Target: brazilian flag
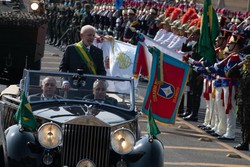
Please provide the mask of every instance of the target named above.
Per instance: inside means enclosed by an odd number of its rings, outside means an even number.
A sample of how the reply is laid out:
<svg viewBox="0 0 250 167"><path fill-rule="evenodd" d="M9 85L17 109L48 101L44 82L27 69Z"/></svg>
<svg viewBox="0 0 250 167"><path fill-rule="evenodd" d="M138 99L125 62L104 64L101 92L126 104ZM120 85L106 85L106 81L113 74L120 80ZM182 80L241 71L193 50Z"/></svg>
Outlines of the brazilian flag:
<svg viewBox="0 0 250 167"><path fill-rule="evenodd" d="M151 136L155 136L160 133L160 130L158 128L153 116L151 109L151 104L150 104L148 112L148 117L147 128L148 132Z"/></svg>
<svg viewBox="0 0 250 167"><path fill-rule="evenodd" d="M207 61L213 64L214 62L215 64L216 56L214 47L215 41L220 32L220 28L217 15L212 5L211 0L204 0L204 4L202 16L200 32L200 36L198 48L198 53L199 51L200 56L204 57Z"/></svg>
<svg viewBox="0 0 250 167"><path fill-rule="evenodd" d="M33 130L36 128L36 120L32 112L32 109L29 102L28 101L26 97L25 92L23 92L21 97L21 101L18 107L18 109L14 116L15 120L25 128L27 128Z"/></svg>

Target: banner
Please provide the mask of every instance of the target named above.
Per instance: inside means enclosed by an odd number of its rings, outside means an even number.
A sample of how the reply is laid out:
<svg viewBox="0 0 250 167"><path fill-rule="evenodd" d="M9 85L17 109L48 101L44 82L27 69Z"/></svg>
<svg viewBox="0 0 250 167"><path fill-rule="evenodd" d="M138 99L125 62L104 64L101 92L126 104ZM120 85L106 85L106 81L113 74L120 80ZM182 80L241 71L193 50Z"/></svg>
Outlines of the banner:
<svg viewBox="0 0 250 167"><path fill-rule="evenodd" d="M133 75L136 79L139 75L140 74L148 78L150 77L149 74L151 70L152 60L153 58L152 53L150 53L148 48L156 48L160 50L164 53L172 57L181 61L182 61L182 58L183 54L175 52L169 49L158 43L152 39L148 37L143 34L141 34L143 37L143 41L139 42L138 42L136 51L135 55L133 71Z"/></svg>
<svg viewBox="0 0 250 167"><path fill-rule="evenodd" d="M136 50L136 46L134 45L116 40L103 40L102 45L98 44L103 51L104 58L105 64L106 64L106 61L110 62L108 63L109 65L105 65L106 71L108 76L116 76L126 78L130 78L133 76L133 72L134 60ZM129 91L129 83L123 82L125 83L119 83L117 86L116 83L109 83L109 85L108 90L112 91L116 91L123 92L125 93ZM134 80L134 86L137 87L138 81L139 80Z"/></svg>
<svg viewBox="0 0 250 167"><path fill-rule="evenodd" d="M135 55L134 61L133 74L135 78L138 78L140 74L145 77L149 78L149 74L151 70L152 56L152 55L149 51L147 46L142 42L138 42Z"/></svg>
<svg viewBox="0 0 250 167"><path fill-rule="evenodd" d="M202 16L201 26L199 44L198 51L201 56L205 58L208 62L213 63L211 64L215 63L216 57L215 49L214 47L215 41L220 32L220 28L217 15L215 11L212 6L211 0L204 0L204 4Z"/></svg>
<svg viewBox="0 0 250 167"><path fill-rule="evenodd" d="M170 56L162 52L159 49L155 48L153 50L153 57L151 70L149 84L148 82L148 87L142 106L142 111L148 115L149 106L151 101L152 114L155 119L160 122L168 124L175 124L176 115L178 111L179 106L184 90L188 76L189 70L189 65Z"/></svg>

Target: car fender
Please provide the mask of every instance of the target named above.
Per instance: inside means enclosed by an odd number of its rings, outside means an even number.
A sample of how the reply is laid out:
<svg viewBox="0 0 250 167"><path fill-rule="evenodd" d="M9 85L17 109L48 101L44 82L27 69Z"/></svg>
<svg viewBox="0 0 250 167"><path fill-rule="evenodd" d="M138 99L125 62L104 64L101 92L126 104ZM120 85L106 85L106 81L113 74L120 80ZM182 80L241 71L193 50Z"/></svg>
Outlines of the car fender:
<svg viewBox="0 0 250 167"><path fill-rule="evenodd" d="M127 164L128 167L136 167L140 166L147 167L163 167L164 165L164 148L162 143L159 139L155 138L152 138L147 135L143 136L142 137L142 138L136 142L136 144L132 152L126 156Z"/></svg>
<svg viewBox="0 0 250 167"><path fill-rule="evenodd" d="M15 166L24 167L33 166L31 167L36 167L41 165L41 157L42 153L37 153L40 151L34 151L39 149L33 149L36 142L35 137L32 132L22 131L20 130L20 126L18 125L13 125L9 127L9 128L5 130L6 145L6 151L5 153L8 160L8 163L10 167ZM40 148L39 146L36 148Z"/></svg>

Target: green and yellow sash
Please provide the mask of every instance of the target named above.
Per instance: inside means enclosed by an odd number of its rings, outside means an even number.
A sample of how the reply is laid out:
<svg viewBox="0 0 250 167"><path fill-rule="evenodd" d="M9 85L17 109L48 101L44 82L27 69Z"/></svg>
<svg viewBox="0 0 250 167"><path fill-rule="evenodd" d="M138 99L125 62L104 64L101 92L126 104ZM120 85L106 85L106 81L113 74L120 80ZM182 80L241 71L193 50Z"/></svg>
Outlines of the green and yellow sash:
<svg viewBox="0 0 250 167"><path fill-rule="evenodd" d="M79 42L74 44L76 50L80 56L81 58L85 63L91 72L96 75L97 73L96 74L96 69L95 65L91 56L87 50L87 49L83 44L81 41Z"/></svg>

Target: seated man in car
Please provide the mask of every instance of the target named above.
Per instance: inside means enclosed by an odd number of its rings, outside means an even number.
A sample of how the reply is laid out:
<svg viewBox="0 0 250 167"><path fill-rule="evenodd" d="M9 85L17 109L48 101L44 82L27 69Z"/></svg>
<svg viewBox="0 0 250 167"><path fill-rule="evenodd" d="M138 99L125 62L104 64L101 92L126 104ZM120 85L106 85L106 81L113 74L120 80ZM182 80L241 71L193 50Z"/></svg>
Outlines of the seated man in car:
<svg viewBox="0 0 250 167"><path fill-rule="evenodd" d="M107 87L108 89L108 84L105 80L101 80L97 79L93 84L93 94L88 95L84 96L83 100L84 99L89 99L102 100L106 103L108 104L117 105L117 103L118 103L116 99L108 96L107 94L106 96Z"/></svg>
<svg viewBox="0 0 250 167"><path fill-rule="evenodd" d="M42 92L43 93L40 93L29 96L29 100L32 101L49 100L57 99L61 99L63 98L57 95L56 94L57 89L56 82L55 78L54 78L50 76L47 77L42 80L41 86Z"/></svg>

